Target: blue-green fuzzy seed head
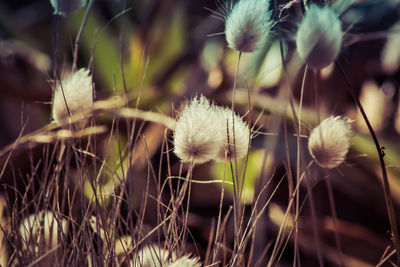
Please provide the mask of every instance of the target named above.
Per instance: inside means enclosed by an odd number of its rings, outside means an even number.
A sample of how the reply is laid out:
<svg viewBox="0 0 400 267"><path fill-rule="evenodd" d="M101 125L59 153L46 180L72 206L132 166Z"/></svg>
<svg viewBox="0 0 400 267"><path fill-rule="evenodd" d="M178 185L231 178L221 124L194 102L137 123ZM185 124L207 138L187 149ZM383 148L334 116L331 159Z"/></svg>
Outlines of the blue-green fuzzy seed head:
<svg viewBox="0 0 400 267"><path fill-rule="evenodd" d="M271 14L269 10L269 0L239 0L230 11L225 20L225 31L226 39L230 48L243 52L251 52L261 47L265 42L268 36L272 23L270 18Z"/></svg>
<svg viewBox="0 0 400 267"><path fill-rule="evenodd" d="M54 14L58 15L67 16L74 12L78 11L86 6L87 0L50 0L51 3L54 9Z"/></svg>
<svg viewBox="0 0 400 267"><path fill-rule="evenodd" d="M297 51L301 58L311 67L318 70L323 68L335 61L340 52L342 42L343 34L340 21L337 15L328 6L322 7L311 3L302 21L299 26L296 37Z"/></svg>

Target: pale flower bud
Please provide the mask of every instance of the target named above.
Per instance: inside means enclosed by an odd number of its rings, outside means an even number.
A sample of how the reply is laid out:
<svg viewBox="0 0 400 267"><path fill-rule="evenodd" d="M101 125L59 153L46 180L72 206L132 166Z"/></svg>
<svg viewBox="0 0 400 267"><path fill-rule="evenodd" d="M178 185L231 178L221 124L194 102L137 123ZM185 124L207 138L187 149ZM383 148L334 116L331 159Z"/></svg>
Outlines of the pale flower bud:
<svg viewBox="0 0 400 267"><path fill-rule="evenodd" d="M249 146L249 139L250 131L248 125L236 114L232 115L232 109L219 107L217 109L220 119L219 127L221 128L221 134L224 138L224 142L219 151L216 160L219 161L223 161L231 159L233 160L243 158L247 154Z"/></svg>
<svg viewBox="0 0 400 267"><path fill-rule="evenodd" d="M338 166L344 161L350 147L352 134L351 127L351 120L346 117L335 117L331 116L320 123L317 127L312 130L309 137L308 144L309 152L317 164L322 167L330 169Z"/></svg>
<svg viewBox="0 0 400 267"><path fill-rule="evenodd" d="M334 62L339 55L342 43L343 33L340 20L329 6L321 7L315 4L311 4L308 8L303 19L300 24L297 32L296 39L297 50L299 55L311 68L319 70Z"/></svg>
<svg viewBox="0 0 400 267"><path fill-rule="evenodd" d="M73 123L77 128L81 128L86 125L87 121L82 111L93 106L93 93L92 78L87 69L81 69L61 80L61 84L57 85L54 91L52 110L52 117L55 122L61 125L66 122ZM71 114L71 118L68 113L68 109ZM71 120L72 117L74 121Z"/></svg>
<svg viewBox="0 0 400 267"><path fill-rule="evenodd" d="M230 48L243 52L251 52L261 47L265 42L272 26L272 23L270 18L271 14L269 10L269 0L241 0L235 4L228 14L225 20L225 31L226 39Z"/></svg>

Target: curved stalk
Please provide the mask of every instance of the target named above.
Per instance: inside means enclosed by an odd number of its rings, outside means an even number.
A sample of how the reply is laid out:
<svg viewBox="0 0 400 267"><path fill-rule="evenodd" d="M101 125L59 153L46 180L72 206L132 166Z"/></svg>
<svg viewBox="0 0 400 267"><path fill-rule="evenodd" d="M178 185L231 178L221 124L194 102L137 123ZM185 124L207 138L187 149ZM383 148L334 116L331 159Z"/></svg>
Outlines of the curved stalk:
<svg viewBox="0 0 400 267"><path fill-rule="evenodd" d="M393 204L393 200L391 194L390 186L387 174L386 167L384 160L385 153L380 145L377 137L359 100L356 94L354 89L350 83L348 78L341 65L337 62L334 63L339 70L344 79L347 88L353 99L356 103L360 111L367 126L376 148L378 153L381 170L382 174L383 182L383 186L386 205L392 233L392 241L396 251L397 257L397 266L400 266L400 245L399 238L398 227Z"/></svg>

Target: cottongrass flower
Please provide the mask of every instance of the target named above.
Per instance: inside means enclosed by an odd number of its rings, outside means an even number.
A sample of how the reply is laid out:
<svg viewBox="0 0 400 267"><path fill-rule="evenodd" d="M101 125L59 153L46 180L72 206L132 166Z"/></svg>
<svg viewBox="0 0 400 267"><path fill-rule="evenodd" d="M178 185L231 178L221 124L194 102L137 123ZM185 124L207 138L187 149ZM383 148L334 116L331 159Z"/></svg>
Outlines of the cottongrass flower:
<svg viewBox="0 0 400 267"><path fill-rule="evenodd" d="M225 19L225 31L226 39L230 48L243 52L251 52L261 47L265 42L270 31L272 24L270 17L271 13L269 10L269 0L241 0L236 3L230 11Z"/></svg>
<svg viewBox="0 0 400 267"><path fill-rule="evenodd" d="M90 108L93 104L93 93L92 78L87 69L83 68L61 80L61 84L57 85L54 91L52 110L52 117L55 122L61 125L65 122L73 123L78 128L83 128L87 123L87 119L84 118L83 110ZM71 121L71 116L75 120ZM68 112L69 109L70 115Z"/></svg>
<svg viewBox="0 0 400 267"><path fill-rule="evenodd" d="M192 98L188 105L184 107L184 108L178 117L173 135L174 153L179 157L182 162L204 163L215 158L218 153L223 138L220 133L221 127L216 124L219 120L218 114L215 110L215 106L203 96Z"/></svg>
<svg viewBox="0 0 400 267"><path fill-rule="evenodd" d="M308 144L309 152L318 165L324 168L330 169L338 166L344 161L350 147L350 143L352 135L351 126L351 120L348 118L339 116L335 117L331 116L320 123L317 127L313 129L309 137Z"/></svg>
<svg viewBox="0 0 400 267"><path fill-rule="evenodd" d="M218 154L216 158L217 161L224 161L227 159L238 159L242 158L247 155L249 144L249 139L250 131L248 125L237 114L233 114L231 109L227 108L217 107L217 111L220 119L219 126L221 130L221 134L224 138L224 143L220 148Z"/></svg>
<svg viewBox="0 0 400 267"><path fill-rule="evenodd" d="M153 267L200 267L201 265L199 262L198 258L192 258L188 255L185 255L179 259L174 251L171 252L167 250L163 249L156 245L152 246L146 246L141 249L138 253L137 258L134 266L132 261L130 266Z"/></svg>
<svg viewBox="0 0 400 267"><path fill-rule="evenodd" d="M323 68L334 62L338 56L340 52L342 42L343 34L340 21L338 17L329 6L321 7L315 4L311 4L308 8L303 19L300 24L297 32L296 39L297 50L300 57L311 67L318 70Z"/></svg>

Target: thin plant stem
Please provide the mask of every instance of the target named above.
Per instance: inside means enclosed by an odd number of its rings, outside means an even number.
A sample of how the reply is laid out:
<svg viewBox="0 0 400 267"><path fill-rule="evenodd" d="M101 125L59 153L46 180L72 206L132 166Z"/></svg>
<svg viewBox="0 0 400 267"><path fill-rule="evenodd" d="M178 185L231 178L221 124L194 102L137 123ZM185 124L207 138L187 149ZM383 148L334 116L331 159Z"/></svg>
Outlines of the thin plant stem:
<svg viewBox="0 0 400 267"><path fill-rule="evenodd" d="M235 172L233 168L232 157L232 153L229 153L229 159L232 176L234 196L234 222L235 236L238 241L239 235L239 228L238 230L239 223L238 225L239 220L238 216L240 213L240 196L238 195L239 187L237 177L238 179L237 172L237 164L236 153L234 153L235 167ZM234 81L232 89L232 124L233 148L235 148L235 127L234 122L235 110L234 112L235 106L235 94L238 77L240 62L241 56L243 52L239 51L238 59L236 67ZM228 144L232 141L229 140L229 126L227 123L227 133L228 141L227 139ZM237 242L235 242L235 246L234 250L236 251L237 247ZM227 149L230 150L230 144Z"/></svg>
<svg viewBox="0 0 400 267"><path fill-rule="evenodd" d="M61 16L59 15L55 15L55 22L53 30L54 31L54 35L53 50L54 50L53 55L53 60L54 68L53 73L56 83L59 82L59 84L63 99L67 112L69 118L71 118L71 112L68 105L63 88L61 80L61 76L60 74L58 60L59 36L60 24ZM72 127L75 131L75 126L76 125L72 124ZM56 92L53 92L53 98L55 93ZM53 89L56 90L58 89Z"/></svg>
<svg viewBox="0 0 400 267"><path fill-rule="evenodd" d="M221 186L221 191L219 207L219 211L218 215L217 226L215 234L215 239L213 247L213 253L212 262L215 262L219 248L220 241L219 240L221 235L220 234L221 223L222 215L222 211L224 195L225 190L226 170L226 165L224 166L223 177L223 182Z"/></svg>
<svg viewBox="0 0 400 267"><path fill-rule="evenodd" d="M285 78L288 81L290 81L287 66L285 59L283 43L282 38L279 38L280 53L283 70L284 70ZM287 84L287 86L289 101L288 100L292 112L294 121L294 125L300 124L298 121L297 115L295 111L294 104L294 99L292 91L290 89L290 84ZM294 252L294 256L293 267L295 267L297 262L295 261L298 257L298 230L297 221L295 222L294 241L294 245L295 247ZM296 203L295 207L296 211L296 218L299 214L299 204L300 206L299 193L296 197ZM277 22L279 26L282 14L282 10L277 16ZM299 180L299 166L297 168L296 177L297 183ZM295 127L294 128L298 137L300 136L299 128ZM282 33L281 27L278 26L277 29L280 37ZM277 0L274 0L274 5L277 6ZM300 153L300 147L298 147L297 152ZM299 155L297 158L300 159ZM301 107L300 110L301 112Z"/></svg>
<svg viewBox="0 0 400 267"><path fill-rule="evenodd" d="M240 192L240 196L242 196L243 192L245 179L249 157L250 147L252 136L252 131L253 127L250 128L248 139L248 145L244 164L244 168L242 177L241 182L242 186ZM251 122L252 112L250 94L249 88L246 81L247 94L248 98L248 123L250 126Z"/></svg>
<svg viewBox="0 0 400 267"><path fill-rule="evenodd" d="M314 91L315 107L317 112L317 117L318 125L321 121L320 110L320 100L319 93L317 89L317 83L320 79L320 71L314 70L314 79L313 86Z"/></svg>
<svg viewBox="0 0 400 267"><path fill-rule="evenodd" d="M317 220L316 212L315 203L312 191L313 187L310 183L309 179L310 175L308 170L305 170L306 176L305 181L308 193L308 198L310 206L312 225L313 223L314 227L312 227L313 234L315 239L315 247L317 255L319 266L323 267L324 263L321 251L321 245L319 231L319 224Z"/></svg>
<svg viewBox="0 0 400 267"><path fill-rule="evenodd" d="M335 237L336 246L337 246L339 252L339 256L340 266L345 266L344 260L342 247L341 244L340 235L338 231L338 226L337 228L338 220L336 210L332 185L330 180L328 176L326 180L325 178L326 185L328 192L328 196L333 219L332 218Z"/></svg>
<svg viewBox="0 0 400 267"><path fill-rule="evenodd" d="M347 88L353 99L356 103L360 111L367 126L376 148L378 153L379 159L382 175L385 200L392 233L392 241L396 251L397 257L397 265L400 266L400 243L399 238L398 227L391 192L384 159L385 154L372 127L368 118L356 94L354 89L351 84L344 70L340 64L336 60L335 65L339 70L344 79Z"/></svg>
<svg viewBox="0 0 400 267"><path fill-rule="evenodd" d="M74 46L73 57L72 72L75 72L77 69L77 61L79 48L79 44L85 27L88 19L91 8L94 2L94 0L90 0L88 5L86 9L85 15L81 25L77 36L75 40Z"/></svg>
<svg viewBox="0 0 400 267"><path fill-rule="evenodd" d="M299 180L300 176L300 161L301 153L300 155L301 147L300 141L301 127L301 123L302 107L304 91L305 83L307 75L308 69L308 64L306 64L305 67L304 73L301 86L301 90L299 104L298 121L297 142L297 150L296 155L297 159L296 164L296 179ZM296 216L298 216L299 210L299 201L300 195L299 192L296 196Z"/></svg>
<svg viewBox="0 0 400 267"><path fill-rule="evenodd" d="M326 182L326 186L328 191L328 197L331 211L333 219L333 224L335 237L336 247L338 248L339 254L340 266L345 266L344 262L343 253L343 249L342 251L340 236L338 232L337 225L338 220L337 217L336 208L334 200L334 196L331 182L328 177L325 182ZM320 70L314 70L313 73L314 74L313 85L315 104L315 105L317 116L318 123L322 122L321 121L320 114L320 110L319 93L317 89L317 82L319 81L320 75ZM325 170L326 176L328 175Z"/></svg>
<svg viewBox="0 0 400 267"><path fill-rule="evenodd" d="M300 141L301 129L301 121L302 109L304 93L305 83L309 67L306 63L303 78L301 86L301 90L299 104L298 120L297 143L297 172L296 176L298 180L300 176L301 160L301 145ZM313 189L309 185L307 178L306 180L306 184L309 191L309 198L310 206L312 221L315 226L313 229L314 237L315 237L317 257L319 262L319 266L324 266L319 243L320 243L319 238L318 227L317 223L315 207L313 195L311 191ZM296 202L298 203L296 206L296 218L299 214L299 200L300 198L299 193L296 196Z"/></svg>

